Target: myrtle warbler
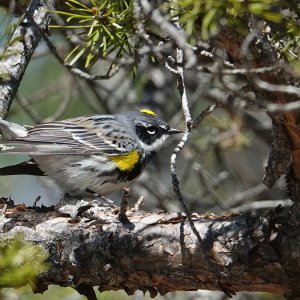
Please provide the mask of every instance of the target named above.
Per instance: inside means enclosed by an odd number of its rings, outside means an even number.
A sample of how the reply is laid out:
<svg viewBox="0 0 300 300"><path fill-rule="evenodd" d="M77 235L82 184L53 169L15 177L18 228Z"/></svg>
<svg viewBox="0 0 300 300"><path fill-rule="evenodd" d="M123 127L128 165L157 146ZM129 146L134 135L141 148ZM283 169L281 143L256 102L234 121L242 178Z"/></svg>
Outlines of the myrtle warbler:
<svg viewBox="0 0 300 300"><path fill-rule="evenodd" d="M53 179L65 192L75 196L81 196L90 193L105 196L123 187L140 175L149 161L155 154L157 149L172 134L180 133L181 131L172 128L152 111L145 109L141 110L111 115L93 115L46 123L29 128L0 119L0 128L7 139L0 140L0 153L17 154L25 154L31 156L31 160L17 165L0 168L0 175L28 174L33 175L46 175Z"/></svg>

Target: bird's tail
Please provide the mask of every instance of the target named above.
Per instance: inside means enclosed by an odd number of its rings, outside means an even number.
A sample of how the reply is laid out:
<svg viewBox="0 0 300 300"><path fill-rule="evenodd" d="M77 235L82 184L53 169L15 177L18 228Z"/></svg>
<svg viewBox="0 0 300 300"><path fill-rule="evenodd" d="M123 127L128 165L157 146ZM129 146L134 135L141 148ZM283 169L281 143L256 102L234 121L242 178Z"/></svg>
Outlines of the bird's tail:
<svg viewBox="0 0 300 300"><path fill-rule="evenodd" d="M4 167L0 168L0 176L17 175L28 175L41 176L45 176L44 172L40 169L38 165L31 159L31 160L26 161L18 164Z"/></svg>
<svg viewBox="0 0 300 300"><path fill-rule="evenodd" d="M37 149L36 143L35 143L20 140L27 135L27 127L4 120L0 118L0 129L1 133L0 146L0 153L14 154L27 155L34 154L38 154ZM46 148L46 153L48 148L42 145L42 147Z"/></svg>
<svg viewBox="0 0 300 300"><path fill-rule="evenodd" d="M27 174L25 175L45 176L44 172L40 170L39 166L32 159L15 165L13 165L0 168L0 176L13 175L21 175ZM26 136L27 128L24 126L17 124L1 119L0 120L0 126L1 136L7 138L11 139L18 138ZM11 147L13 149L12 152L16 151L13 146L13 141L8 140L4 140L1 148L0 146L0 152L11 152L7 150ZM21 154L26 154L22 152ZM1 144L1 139L0 142Z"/></svg>
<svg viewBox="0 0 300 300"><path fill-rule="evenodd" d="M17 124L1 119L0 120L0 125L1 135L6 138L11 138L22 137L26 136L27 130L27 129L25 126Z"/></svg>

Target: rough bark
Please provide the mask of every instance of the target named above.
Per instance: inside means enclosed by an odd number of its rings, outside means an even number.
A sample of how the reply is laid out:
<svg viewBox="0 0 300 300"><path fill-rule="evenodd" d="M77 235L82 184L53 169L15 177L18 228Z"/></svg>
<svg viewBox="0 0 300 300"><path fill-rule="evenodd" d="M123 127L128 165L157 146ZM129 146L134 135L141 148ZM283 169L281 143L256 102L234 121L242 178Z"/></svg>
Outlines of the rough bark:
<svg viewBox="0 0 300 300"><path fill-rule="evenodd" d="M13 33L9 37L6 48L0 58L0 114L1 118L5 118L8 112L13 99L16 94L28 64L34 51L42 37L43 33L47 31L49 20L49 13L54 10L54 1L50 0L48 1L32 0L29 5L25 13L21 18Z"/></svg>
<svg viewBox="0 0 300 300"><path fill-rule="evenodd" d="M183 213L168 214L163 212L151 213L140 211L131 211L127 213L129 222L121 223L117 216L117 208L101 207L91 207L72 220L69 215L60 213L56 211L40 212L34 209L19 210L15 208L8 210L1 218L0 228L2 238L12 237L18 232L22 232L26 240L41 244L49 251L50 269L39 277L37 285L37 292L43 292L49 284L57 284L63 286L99 286L99 291L123 289L130 294L137 290L148 291L154 297L158 292L164 294L171 291L206 289L213 290L222 290L230 294L239 291L262 291L300 297L300 288L298 284L300 277L299 270L300 256L299 247L300 239L299 232L290 232L280 229L289 216L277 211L270 217L261 218L248 214L241 214L225 216L217 216L193 214L194 223L203 240L201 246L191 229ZM203 260L200 249L204 250L206 258Z"/></svg>

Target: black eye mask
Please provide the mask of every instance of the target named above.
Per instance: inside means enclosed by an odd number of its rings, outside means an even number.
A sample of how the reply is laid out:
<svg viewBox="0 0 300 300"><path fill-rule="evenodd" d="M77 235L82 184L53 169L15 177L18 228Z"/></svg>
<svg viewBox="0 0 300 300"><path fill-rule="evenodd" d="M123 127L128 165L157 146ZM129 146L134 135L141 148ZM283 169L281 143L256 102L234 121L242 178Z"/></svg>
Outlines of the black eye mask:
<svg viewBox="0 0 300 300"><path fill-rule="evenodd" d="M163 135L164 132L163 131L160 127L154 126L150 126L146 127L143 125L137 124L136 127L136 133L140 140L144 143L148 145L150 145L152 144Z"/></svg>

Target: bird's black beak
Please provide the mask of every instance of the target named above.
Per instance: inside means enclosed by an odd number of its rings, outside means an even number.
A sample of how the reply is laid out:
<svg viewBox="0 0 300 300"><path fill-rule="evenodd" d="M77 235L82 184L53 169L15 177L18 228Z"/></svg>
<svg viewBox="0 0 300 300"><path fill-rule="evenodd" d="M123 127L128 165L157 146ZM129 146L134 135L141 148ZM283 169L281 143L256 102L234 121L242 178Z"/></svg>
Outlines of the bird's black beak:
<svg viewBox="0 0 300 300"><path fill-rule="evenodd" d="M168 131L168 132L170 135L173 134L182 133L182 131L174 128L170 128Z"/></svg>

